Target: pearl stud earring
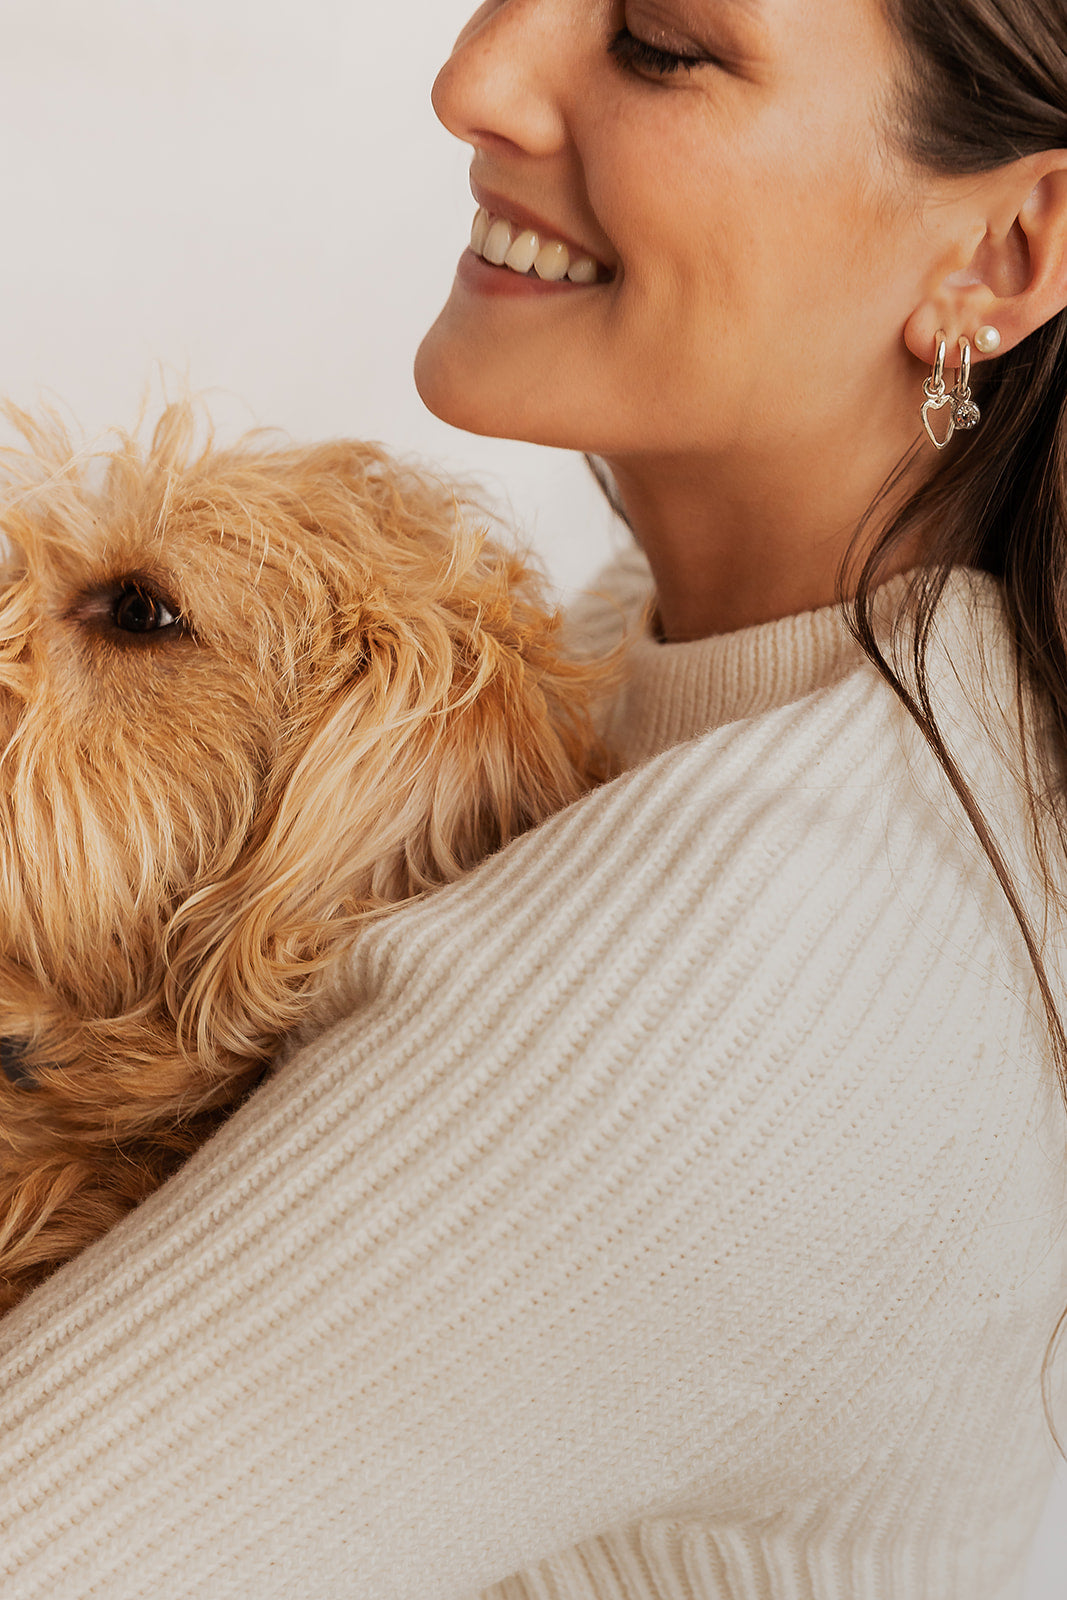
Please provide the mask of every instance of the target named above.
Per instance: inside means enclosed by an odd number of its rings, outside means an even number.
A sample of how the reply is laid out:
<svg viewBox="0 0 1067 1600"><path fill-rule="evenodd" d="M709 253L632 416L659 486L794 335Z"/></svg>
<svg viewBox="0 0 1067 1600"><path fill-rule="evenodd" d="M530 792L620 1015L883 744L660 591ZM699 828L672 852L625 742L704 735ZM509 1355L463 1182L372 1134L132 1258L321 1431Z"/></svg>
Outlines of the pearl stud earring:
<svg viewBox="0 0 1067 1600"><path fill-rule="evenodd" d="M1002 342L1002 336L997 328L987 325L978 329L974 338L975 347L983 354L988 355L994 354L1000 349Z"/></svg>

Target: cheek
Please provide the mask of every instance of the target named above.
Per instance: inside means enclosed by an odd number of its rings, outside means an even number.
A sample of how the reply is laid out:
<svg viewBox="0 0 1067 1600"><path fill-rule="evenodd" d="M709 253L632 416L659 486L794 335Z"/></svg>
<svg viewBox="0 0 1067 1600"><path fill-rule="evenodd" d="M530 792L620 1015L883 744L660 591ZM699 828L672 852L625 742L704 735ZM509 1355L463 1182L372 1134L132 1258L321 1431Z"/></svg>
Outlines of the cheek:
<svg viewBox="0 0 1067 1600"><path fill-rule="evenodd" d="M641 141L635 140L630 162L620 161L615 189L602 188L602 216L624 264L613 338L601 347L614 358L616 387L633 398L631 423L648 434L650 421L679 447L720 447L747 437L763 417L777 417L784 397L810 417L820 415L840 388L872 381L858 366L860 351L891 348L909 313L907 218L900 198L863 153L847 154L844 129L830 127L798 148L791 119L765 124L757 141L720 137L715 145L696 139L670 153L655 175L635 167ZM627 164L638 178L625 181Z"/></svg>
<svg viewBox="0 0 1067 1600"><path fill-rule="evenodd" d="M767 117L755 129L715 125L703 116L681 130L641 126L619 143L614 162L591 197L625 265L619 302L656 320L668 341L705 323L718 339L752 338L763 321L769 325L821 283L827 260L839 251L842 220L827 201L825 176L816 159L798 159L790 127L779 128Z"/></svg>
<svg viewBox="0 0 1067 1600"><path fill-rule="evenodd" d="M816 252L800 206L775 174L761 182L754 174L765 161L764 153L720 139L716 148L694 136L650 169L646 150L642 169L636 165L643 141L635 139L632 162L620 161L614 194L604 188L602 218L623 263L609 347L645 395L658 390L656 404L683 403L686 391L701 405L708 405L711 390L720 409L732 389L744 392L759 378L758 367L771 356L780 329L817 271Z"/></svg>
<svg viewBox="0 0 1067 1600"><path fill-rule="evenodd" d="M89 630L63 625L46 636L38 664L39 682L34 714L41 730L51 729L57 743L84 753L105 787L111 772L117 784L130 774L151 787L158 777L162 793L173 783L176 797L181 787L177 774L187 772L190 788L233 762L252 771L260 764L278 716L270 677L252 673L250 663L230 662L186 637L154 642L116 643Z"/></svg>

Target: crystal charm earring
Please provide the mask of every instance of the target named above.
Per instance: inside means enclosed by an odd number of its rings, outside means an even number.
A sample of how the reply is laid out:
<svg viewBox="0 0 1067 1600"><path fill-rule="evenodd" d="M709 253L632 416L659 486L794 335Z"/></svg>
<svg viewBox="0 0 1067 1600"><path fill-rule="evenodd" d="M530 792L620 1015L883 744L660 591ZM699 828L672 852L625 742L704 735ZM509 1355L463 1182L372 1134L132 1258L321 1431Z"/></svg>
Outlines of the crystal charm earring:
<svg viewBox="0 0 1067 1600"><path fill-rule="evenodd" d="M960 363L952 395L953 407L953 419L955 427L961 430L969 430L977 426L981 419L981 412L972 399L970 385L971 363L971 346L966 337L961 337L958 342L960 354Z"/></svg>
<svg viewBox="0 0 1067 1600"><path fill-rule="evenodd" d="M921 412L923 425L930 440L939 451L944 449L952 437L956 427L956 400L954 394L948 393L944 379L944 372L947 349L947 337L944 330L938 330L936 337L936 352L932 373L924 382L923 388L926 399ZM948 407L947 425L943 438L938 439L930 417Z"/></svg>

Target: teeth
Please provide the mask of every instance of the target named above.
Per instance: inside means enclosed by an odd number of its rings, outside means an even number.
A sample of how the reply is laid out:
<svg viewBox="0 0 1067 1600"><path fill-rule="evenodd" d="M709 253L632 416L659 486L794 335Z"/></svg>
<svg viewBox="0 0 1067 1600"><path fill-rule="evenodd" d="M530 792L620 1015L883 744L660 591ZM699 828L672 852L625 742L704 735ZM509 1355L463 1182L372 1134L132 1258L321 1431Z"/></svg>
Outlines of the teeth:
<svg viewBox="0 0 1067 1600"><path fill-rule="evenodd" d="M478 208L472 227L470 243L472 251L476 254L481 255L489 229L489 214L482 208Z"/></svg>
<svg viewBox="0 0 1067 1600"><path fill-rule="evenodd" d="M571 262L567 275L569 280L577 284L588 284L596 281L598 269L595 259L589 256L580 256Z"/></svg>
<svg viewBox="0 0 1067 1600"><path fill-rule="evenodd" d="M542 280L554 282L561 281L566 277L570 264L570 255L567 246L558 242L551 242L544 245L538 253L534 266L537 274Z"/></svg>
<svg viewBox="0 0 1067 1600"><path fill-rule="evenodd" d="M490 224L482 252L483 257L492 264L499 266L503 264L512 242L511 226L501 218Z"/></svg>
<svg viewBox="0 0 1067 1600"><path fill-rule="evenodd" d="M519 234L512 244L505 258L505 264L514 271L523 274L527 273L534 264L541 247L539 237L532 231L528 230Z"/></svg>
<svg viewBox="0 0 1067 1600"><path fill-rule="evenodd" d="M470 243L472 251L495 266L503 266L521 275L535 274L545 282L560 282L566 279L578 285L594 284L599 276L599 265L591 255L571 255L569 247L560 241L545 240L533 230L520 228L499 217L494 218L481 206L474 217Z"/></svg>

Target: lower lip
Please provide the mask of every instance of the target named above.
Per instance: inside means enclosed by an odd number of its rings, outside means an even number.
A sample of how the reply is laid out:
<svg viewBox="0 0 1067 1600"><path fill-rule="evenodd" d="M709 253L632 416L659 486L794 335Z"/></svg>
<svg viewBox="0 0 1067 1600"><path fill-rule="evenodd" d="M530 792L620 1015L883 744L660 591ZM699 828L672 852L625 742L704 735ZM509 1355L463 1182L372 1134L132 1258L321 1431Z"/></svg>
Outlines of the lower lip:
<svg viewBox="0 0 1067 1600"><path fill-rule="evenodd" d="M582 286L567 279L555 282L540 279L535 275L522 275L506 267L495 267L469 249L460 258L456 275L458 281L473 292L484 295L525 298L580 291L598 287L597 283Z"/></svg>

